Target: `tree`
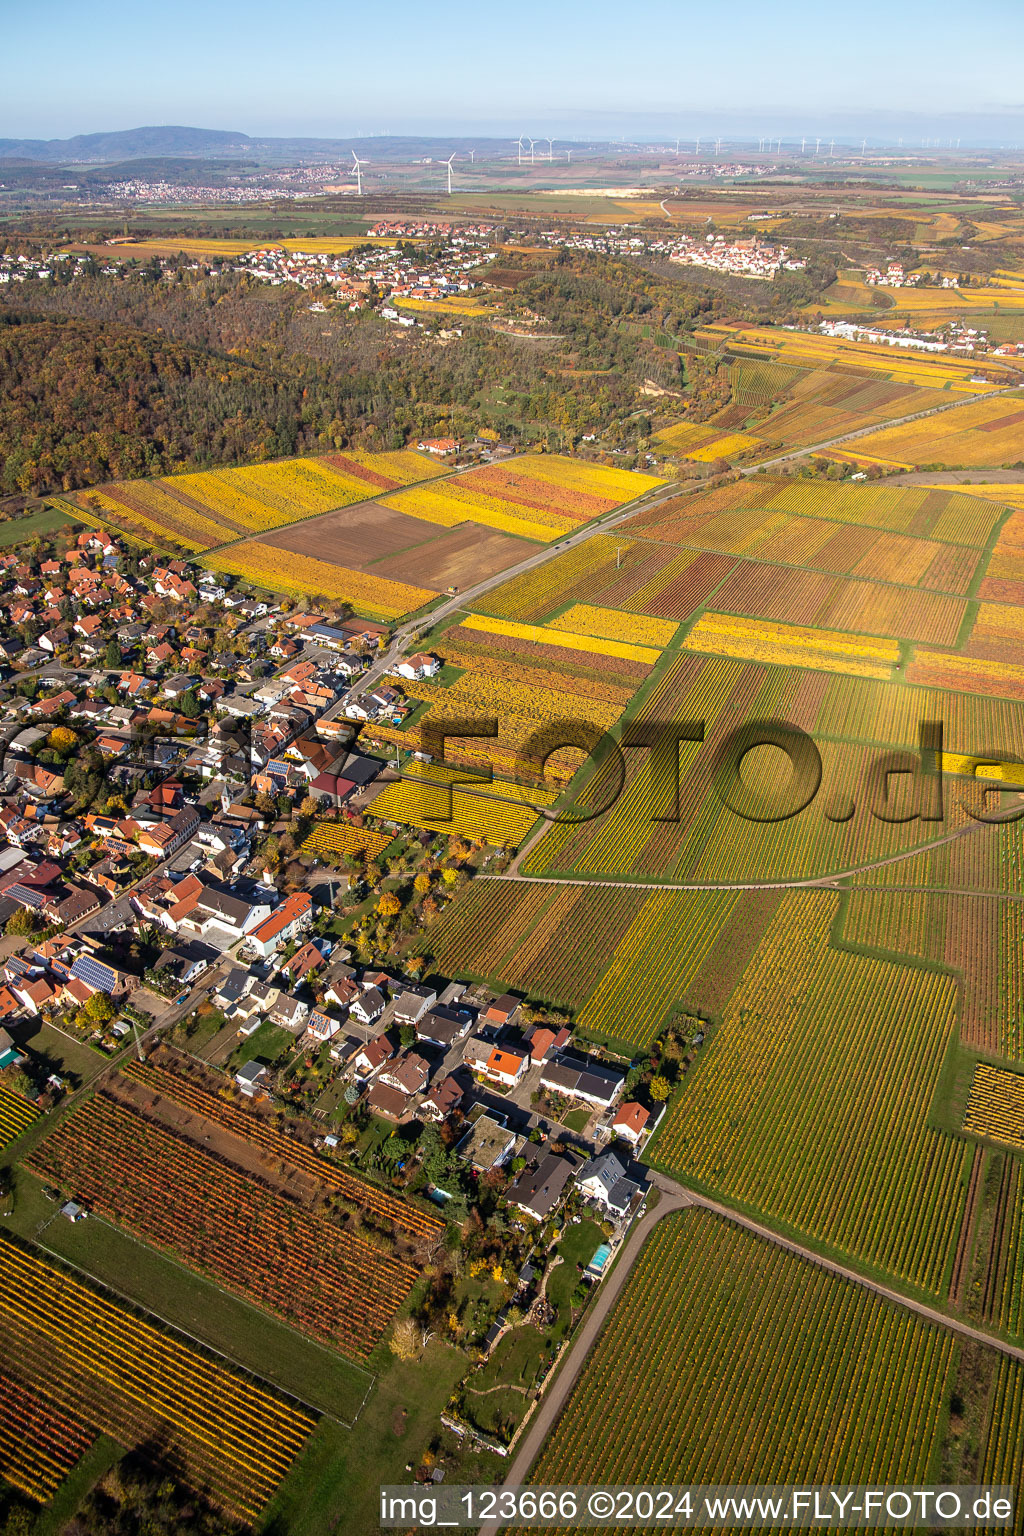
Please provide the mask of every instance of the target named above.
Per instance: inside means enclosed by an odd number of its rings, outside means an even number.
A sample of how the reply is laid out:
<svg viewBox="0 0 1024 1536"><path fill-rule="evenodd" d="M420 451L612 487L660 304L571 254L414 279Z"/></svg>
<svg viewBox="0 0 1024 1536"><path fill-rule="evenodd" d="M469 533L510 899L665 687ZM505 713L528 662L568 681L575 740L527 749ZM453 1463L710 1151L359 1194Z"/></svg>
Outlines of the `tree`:
<svg viewBox="0 0 1024 1536"><path fill-rule="evenodd" d="M377 905L378 914L383 918L390 918L398 915L401 909L401 902L398 896L393 892L384 892L379 899Z"/></svg>
<svg viewBox="0 0 1024 1536"><path fill-rule="evenodd" d="M70 753L77 744L79 739L77 733L71 728L64 726L56 726L49 734L46 744L61 754Z"/></svg>
<svg viewBox="0 0 1024 1536"><path fill-rule="evenodd" d="M107 644L105 652L105 667L109 670L120 669L122 661L121 649L118 641L112 637Z"/></svg>
<svg viewBox="0 0 1024 1536"><path fill-rule="evenodd" d="M652 1078L649 1087L650 1097L656 1102L662 1102L667 1099L670 1091L670 1086L668 1081L663 1075L657 1075Z"/></svg>
<svg viewBox="0 0 1024 1536"><path fill-rule="evenodd" d="M421 896L425 895L431 890L431 881L429 875L421 873L415 876L413 883L414 891Z"/></svg>
<svg viewBox="0 0 1024 1536"><path fill-rule="evenodd" d="M38 924L37 916L31 909L19 907L7 920L4 931L7 936L29 936L36 931Z"/></svg>
<svg viewBox="0 0 1024 1536"><path fill-rule="evenodd" d="M399 1320L395 1325L390 1343L391 1350L401 1361L410 1362L417 1358L420 1352L421 1344L420 1331L413 1319L408 1317Z"/></svg>
<svg viewBox="0 0 1024 1536"><path fill-rule="evenodd" d="M82 1009L82 1014L91 1022L97 1025L101 1025L110 1021L116 1016L116 1010L108 995L103 992L96 992L87 1000Z"/></svg>

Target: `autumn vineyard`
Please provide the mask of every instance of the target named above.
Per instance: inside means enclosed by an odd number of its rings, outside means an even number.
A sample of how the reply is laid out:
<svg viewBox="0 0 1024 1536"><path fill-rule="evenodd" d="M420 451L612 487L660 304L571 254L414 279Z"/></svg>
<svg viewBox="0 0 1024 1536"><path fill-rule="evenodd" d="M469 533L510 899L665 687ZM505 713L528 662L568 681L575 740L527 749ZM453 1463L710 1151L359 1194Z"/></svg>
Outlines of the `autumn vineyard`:
<svg viewBox="0 0 1024 1536"><path fill-rule="evenodd" d="M1024 150L963 114L962 141L885 144L807 120L805 141L592 141L392 138L284 141L188 127L76 139L0 142L0 708L6 727L0 813L0 1536L364 1536L380 1524L380 1487L409 1484L428 1501L471 1483L1008 1486L1018 1508L979 1530L1024 1530L1024 355ZM785 53L858 84L857 47L874 49L870 85L939 99L936 70L868 0L836 48ZM117 28L65 8L54 100L134 76ZM766 81L788 18L762 10L746 27L723 10L709 76L754 40ZM941 45L963 92L984 72L973 50L1009 34L970 13ZM509 44L484 10L435 63L434 90L480 48L501 65ZM309 29L301 4L260 46L285 50L288 30L336 66L330 16ZM7 24L15 65L39 54L23 5ZM437 21L398 18L385 46L396 58ZM685 57L672 15L656 39L660 57ZM239 73L208 27L200 51ZM135 41L169 20L139 8Z"/></svg>

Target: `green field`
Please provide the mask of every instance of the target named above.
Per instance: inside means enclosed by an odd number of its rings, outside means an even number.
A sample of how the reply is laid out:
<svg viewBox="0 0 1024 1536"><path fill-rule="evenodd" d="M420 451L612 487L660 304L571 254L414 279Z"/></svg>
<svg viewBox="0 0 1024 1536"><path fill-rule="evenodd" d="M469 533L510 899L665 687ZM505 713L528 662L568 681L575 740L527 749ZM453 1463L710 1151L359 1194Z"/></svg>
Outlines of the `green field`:
<svg viewBox="0 0 1024 1536"><path fill-rule="evenodd" d="M0 548L30 541L37 536L53 533L60 528L77 526L73 515L59 507L46 507L25 517L14 517L0 523Z"/></svg>
<svg viewBox="0 0 1024 1536"><path fill-rule="evenodd" d="M312 1437L268 1511L262 1529L269 1536L287 1531L288 1536L363 1536L376 1525L381 1483L408 1483L407 1462L416 1463L429 1442L439 1435L439 1416L467 1367L465 1355L435 1340L416 1363L395 1362L384 1372L354 1431L348 1432L326 1419ZM449 1480L472 1481L500 1480L500 1459L485 1453L471 1454L467 1447L448 1474Z"/></svg>

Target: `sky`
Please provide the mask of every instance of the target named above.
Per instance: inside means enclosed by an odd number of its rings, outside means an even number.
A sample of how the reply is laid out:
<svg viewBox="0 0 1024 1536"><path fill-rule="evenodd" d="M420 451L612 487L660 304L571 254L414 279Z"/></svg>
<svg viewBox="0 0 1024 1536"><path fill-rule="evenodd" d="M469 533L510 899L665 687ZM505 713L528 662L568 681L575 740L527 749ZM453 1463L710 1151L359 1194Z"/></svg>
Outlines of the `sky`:
<svg viewBox="0 0 1024 1536"><path fill-rule="evenodd" d="M44 11L16 0L0 0L5 74L0 100L0 137L42 139L161 123L232 129L253 135L344 137L373 132L554 132L566 136L706 132L826 132L861 122L867 134L932 122L937 133L964 114L983 114L995 134L1011 135L1018 115L1024 144L1024 7L1021 0L977 0L969 6L944 0L862 0L842 5L803 0L522 0L501 5L459 0L431 6L417 0L354 4L348 0L181 0L165 7L148 0L48 1Z"/></svg>

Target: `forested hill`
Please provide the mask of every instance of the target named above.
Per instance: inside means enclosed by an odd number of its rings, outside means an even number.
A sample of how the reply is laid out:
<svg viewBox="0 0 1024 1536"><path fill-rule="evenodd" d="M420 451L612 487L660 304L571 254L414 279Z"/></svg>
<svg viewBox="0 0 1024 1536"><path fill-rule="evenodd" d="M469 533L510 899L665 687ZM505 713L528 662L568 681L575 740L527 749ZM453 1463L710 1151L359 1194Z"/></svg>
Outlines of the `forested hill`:
<svg viewBox="0 0 1024 1536"><path fill-rule="evenodd" d="M115 323L0 314L0 485L4 494L78 488L113 478L131 478L204 464L223 464L294 452L317 446L317 433L331 413L326 382L289 376Z"/></svg>
<svg viewBox="0 0 1024 1536"><path fill-rule="evenodd" d="M241 132L174 126L159 126L79 135L66 139L39 140L17 139L0 139L0 158L27 159L50 163L101 162L157 155L194 155L244 152L252 142Z"/></svg>
<svg viewBox="0 0 1024 1536"><path fill-rule="evenodd" d="M558 258L548 271L529 276L516 288L516 298L548 323L550 339L525 344L482 321L464 321L459 339L442 341L425 329L405 330L391 326L371 310L312 310L310 293L290 285L268 288L242 274L206 275L152 264L21 288L0 297L0 493L40 493L135 477L343 447L389 448L452 429L466 436L486 424L517 442L542 440L555 449L570 449L588 432L631 450L644 443L651 429L648 381L678 391L687 383L676 345L685 330L736 305L733 299L617 262Z"/></svg>

